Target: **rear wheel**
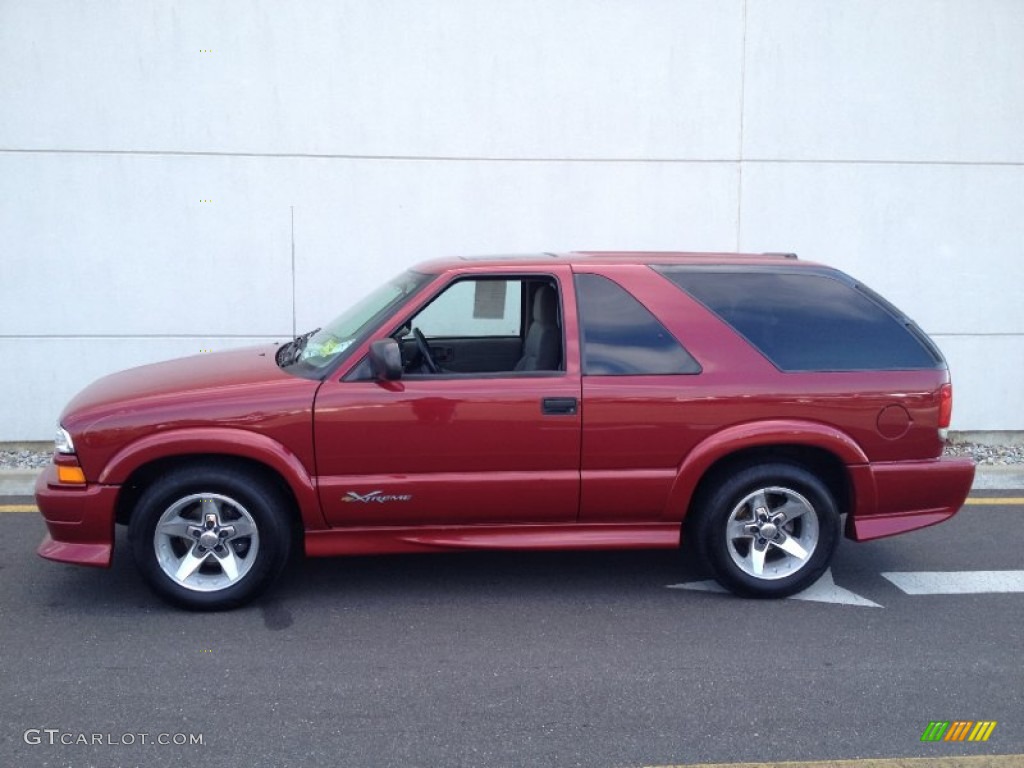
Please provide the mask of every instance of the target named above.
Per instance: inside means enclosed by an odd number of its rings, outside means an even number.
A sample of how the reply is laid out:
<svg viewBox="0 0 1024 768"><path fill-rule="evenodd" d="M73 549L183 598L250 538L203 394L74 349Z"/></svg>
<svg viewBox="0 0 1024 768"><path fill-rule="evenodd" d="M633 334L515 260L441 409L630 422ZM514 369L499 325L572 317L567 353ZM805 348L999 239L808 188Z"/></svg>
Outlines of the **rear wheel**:
<svg viewBox="0 0 1024 768"><path fill-rule="evenodd" d="M840 522L835 502L827 487L819 479L802 467L782 463L749 466L725 478L700 501L692 531L701 552L717 580L733 593L753 597L784 597L806 589L818 579L828 566L839 540Z"/></svg>
<svg viewBox="0 0 1024 768"><path fill-rule="evenodd" d="M286 503L281 493L270 483L236 466L186 467L174 471L156 481L140 497L129 528L135 560L145 580L160 596L181 607L198 610L215 610L235 607L256 597L276 579L287 560L291 542Z"/></svg>

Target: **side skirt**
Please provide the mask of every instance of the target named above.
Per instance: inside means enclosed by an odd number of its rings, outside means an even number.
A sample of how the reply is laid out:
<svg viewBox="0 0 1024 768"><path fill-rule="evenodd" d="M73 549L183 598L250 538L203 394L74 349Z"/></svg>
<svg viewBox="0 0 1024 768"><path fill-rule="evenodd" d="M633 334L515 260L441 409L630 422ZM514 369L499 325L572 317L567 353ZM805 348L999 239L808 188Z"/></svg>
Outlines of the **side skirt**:
<svg viewBox="0 0 1024 768"><path fill-rule="evenodd" d="M305 532L305 549L307 556L315 557L492 549L537 551L564 550L668 549L680 547L680 523L652 523L645 524L486 525L349 528Z"/></svg>

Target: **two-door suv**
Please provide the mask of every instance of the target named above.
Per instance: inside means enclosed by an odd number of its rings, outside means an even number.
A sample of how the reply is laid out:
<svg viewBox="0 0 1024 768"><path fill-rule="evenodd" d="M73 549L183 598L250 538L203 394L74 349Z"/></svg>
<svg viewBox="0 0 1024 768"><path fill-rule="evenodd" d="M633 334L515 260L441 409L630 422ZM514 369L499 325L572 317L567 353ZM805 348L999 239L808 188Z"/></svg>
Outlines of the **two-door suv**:
<svg viewBox="0 0 1024 768"><path fill-rule="evenodd" d="M733 592L754 597L782 597L810 586L827 567L841 533L859 542L936 524L957 513L975 474L971 461L940 458L953 404L950 377L941 352L923 332L889 303L840 271L774 254L574 253L430 261L396 277L323 328L285 343L207 354L135 368L103 378L76 396L60 418L54 463L40 476L35 494L49 531L38 551L44 558L109 567L117 523L125 524L141 575L161 596L190 609L238 606L269 587L293 551L312 556L492 549L525 550L671 548L688 538L718 580Z"/></svg>

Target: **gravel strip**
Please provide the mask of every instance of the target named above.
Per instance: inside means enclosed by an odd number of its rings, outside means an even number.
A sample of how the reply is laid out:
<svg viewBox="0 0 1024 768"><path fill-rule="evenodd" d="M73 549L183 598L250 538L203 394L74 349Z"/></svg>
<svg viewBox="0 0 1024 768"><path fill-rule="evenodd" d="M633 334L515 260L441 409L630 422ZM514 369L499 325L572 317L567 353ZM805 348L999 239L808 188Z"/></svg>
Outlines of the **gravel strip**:
<svg viewBox="0 0 1024 768"><path fill-rule="evenodd" d="M0 469L9 470L39 470L43 468L51 461L52 451L38 452L23 450L0 450Z"/></svg>
<svg viewBox="0 0 1024 768"><path fill-rule="evenodd" d="M1024 445L993 445L965 442L955 442L947 444L944 455L972 458L978 465L989 466L1024 466Z"/></svg>
<svg viewBox="0 0 1024 768"><path fill-rule="evenodd" d="M964 442L956 442L946 445L945 455L973 458L980 466L1024 466L1024 445L994 445ZM11 470L40 470L50 462L52 453L48 451L43 452L8 450L0 450L0 469Z"/></svg>

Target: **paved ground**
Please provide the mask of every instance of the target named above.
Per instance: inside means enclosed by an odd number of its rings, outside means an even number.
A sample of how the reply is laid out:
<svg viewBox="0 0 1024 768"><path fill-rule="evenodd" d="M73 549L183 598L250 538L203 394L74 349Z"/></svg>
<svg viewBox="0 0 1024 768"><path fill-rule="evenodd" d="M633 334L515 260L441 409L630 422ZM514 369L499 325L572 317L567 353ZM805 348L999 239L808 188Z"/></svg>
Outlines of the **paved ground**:
<svg viewBox="0 0 1024 768"><path fill-rule="evenodd" d="M665 587L707 577L681 565L676 553L476 554L311 561L293 568L269 601L228 614L194 615L166 608L141 587L130 559L122 555L110 572L50 564L33 555L44 528L36 513L0 512L0 766L225 766L609 766L898 756L1017 755L1024 766L1024 594L907 596L879 574L891 571L1007 570L1024 568L1024 505L971 505L950 523L902 537L861 545L843 543L833 569L835 583L883 606L876 608L797 601L759 602ZM998 720L988 743L922 743L919 737L930 720ZM154 741L162 734L202 734L202 745L141 745L141 732ZM66 744L96 734L113 745Z"/></svg>

